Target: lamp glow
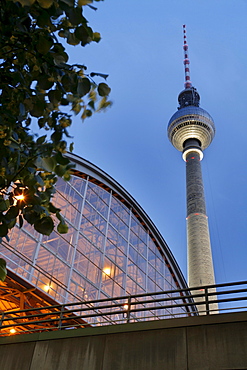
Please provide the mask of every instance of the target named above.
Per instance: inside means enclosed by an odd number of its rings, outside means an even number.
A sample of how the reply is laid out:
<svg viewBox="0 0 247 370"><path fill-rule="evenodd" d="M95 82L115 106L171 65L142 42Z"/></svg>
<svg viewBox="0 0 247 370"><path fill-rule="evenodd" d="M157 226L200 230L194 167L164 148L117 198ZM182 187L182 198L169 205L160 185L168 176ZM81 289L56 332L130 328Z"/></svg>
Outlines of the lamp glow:
<svg viewBox="0 0 247 370"><path fill-rule="evenodd" d="M111 270L109 267L107 267L103 269L103 273L106 275L110 276Z"/></svg>
<svg viewBox="0 0 247 370"><path fill-rule="evenodd" d="M11 330L10 328L10 333L13 334L17 333L16 332L16 331L13 327Z"/></svg>
<svg viewBox="0 0 247 370"><path fill-rule="evenodd" d="M25 198L26 197L22 194L15 196L15 199L19 201L23 201Z"/></svg>

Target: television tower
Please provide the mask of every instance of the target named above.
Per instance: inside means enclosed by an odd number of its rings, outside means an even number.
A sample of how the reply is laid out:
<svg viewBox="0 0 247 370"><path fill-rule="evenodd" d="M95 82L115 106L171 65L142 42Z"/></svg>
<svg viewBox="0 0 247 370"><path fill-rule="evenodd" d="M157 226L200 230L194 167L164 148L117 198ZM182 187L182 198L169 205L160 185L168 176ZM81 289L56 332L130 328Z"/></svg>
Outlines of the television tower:
<svg viewBox="0 0 247 370"><path fill-rule="evenodd" d="M168 124L168 137L174 147L182 153L182 157L186 164L187 215L187 253L188 275L188 286L192 287L215 284L215 281L212 256L208 223L208 218L206 214L206 208L202 175L201 168L201 161L203 158L203 151L209 146L213 139L215 134L215 127L212 117L203 109L199 107L200 97L195 87L193 87L190 78L188 51L188 47L186 35L186 28L183 24L184 43L183 47L184 51L185 81L185 89L179 94L178 98L179 106L177 111L171 118Z"/></svg>

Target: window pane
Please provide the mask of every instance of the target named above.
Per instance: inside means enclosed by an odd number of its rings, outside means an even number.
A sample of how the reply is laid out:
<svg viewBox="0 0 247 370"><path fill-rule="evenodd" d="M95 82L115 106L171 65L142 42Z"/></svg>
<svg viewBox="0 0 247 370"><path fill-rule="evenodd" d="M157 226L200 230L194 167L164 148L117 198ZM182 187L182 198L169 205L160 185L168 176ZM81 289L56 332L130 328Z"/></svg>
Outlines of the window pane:
<svg viewBox="0 0 247 370"><path fill-rule="evenodd" d="M110 241L114 244L116 245L118 240L118 234L116 230L115 230L109 225L108 229L108 233L107 236Z"/></svg>
<svg viewBox="0 0 247 370"><path fill-rule="evenodd" d="M123 254L121 250L115 247L116 253L116 264L124 270L126 269L126 267L127 257Z"/></svg>
<svg viewBox="0 0 247 370"><path fill-rule="evenodd" d="M136 292L136 284L132 279L127 276L126 279L126 293L129 294L135 294Z"/></svg>
<svg viewBox="0 0 247 370"><path fill-rule="evenodd" d="M71 177L70 181L69 181L74 188L82 195L84 194L84 192L86 181L83 179L75 176L71 176Z"/></svg>
<svg viewBox="0 0 247 370"><path fill-rule="evenodd" d="M130 257L132 261L136 264L137 264L138 258L138 254L136 250L132 247L130 245L129 250L129 259Z"/></svg>

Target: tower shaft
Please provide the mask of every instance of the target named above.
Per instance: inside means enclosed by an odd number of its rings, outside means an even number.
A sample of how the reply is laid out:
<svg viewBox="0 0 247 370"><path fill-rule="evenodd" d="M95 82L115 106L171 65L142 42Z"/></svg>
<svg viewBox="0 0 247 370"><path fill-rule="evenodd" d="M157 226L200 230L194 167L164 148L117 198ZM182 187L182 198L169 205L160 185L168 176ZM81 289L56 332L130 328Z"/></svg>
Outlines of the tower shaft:
<svg viewBox="0 0 247 370"><path fill-rule="evenodd" d="M192 86L190 79L188 48L185 25L183 26L184 38L184 44L185 88L178 96L179 107L177 112L171 118L168 124L168 137L174 147L184 154L182 156L186 164L187 211L187 253L188 275L188 284L190 288L214 285L215 281L207 215L206 214L206 208L202 175L200 162L203 157L203 151L209 146L213 139L215 134L215 127L212 117L203 109L199 107L200 97L195 87ZM193 292L196 296L195 300L198 311L203 314L208 310L208 304L213 312L217 312L218 308L217 303L202 303L203 298L197 296L203 292L199 289ZM210 302L216 300L215 288L210 288L210 293L214 293L209 298Z"/></svg>
<svg viewBox="0 0 247 370"><path fill-rule="evenodd" d="M186 159L186 179L187 201L187 238L188 260L188 283L190 287L215 284L213 265L209 232L208 219L206 213L206 208L202 175L200 157L199 152L192 149L186 154L185 161Z"/></svg>

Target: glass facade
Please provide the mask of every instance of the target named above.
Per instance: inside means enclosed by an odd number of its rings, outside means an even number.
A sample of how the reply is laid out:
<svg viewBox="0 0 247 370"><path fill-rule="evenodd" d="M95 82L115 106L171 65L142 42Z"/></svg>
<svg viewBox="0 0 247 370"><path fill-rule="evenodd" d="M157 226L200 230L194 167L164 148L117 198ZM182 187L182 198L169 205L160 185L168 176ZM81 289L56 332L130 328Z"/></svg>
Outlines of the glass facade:
<svg viewBox="0 0 247 370"><path fill-rule="evenodd" d="M42 291L59 303L66 303L84 300L91 300L150 292L154 292L177 289L186 285L180 272L177 272L176 262L166 253L168 247L155 238L156 229L151 230L152 223L147 225L130 200L126 201L123 195L124 189L120 188L119 193L109 187L105 186L105 179L95 181L92 175L92 167L88 176L86 167L83 172L79 171L75 172L70 181L66 182L60 179L57 184L57 192L52 203L60 209L69 226L68 234L59 234L55 231L49 236L40 235L30 226L26 223L21 230L17 226L11 231L10 242L0 246L0 253L7 261L7 265L10 270ZM186 312L185 308L181 308L181 313ZM120 187L116 182L114 187Z"/></svg>

